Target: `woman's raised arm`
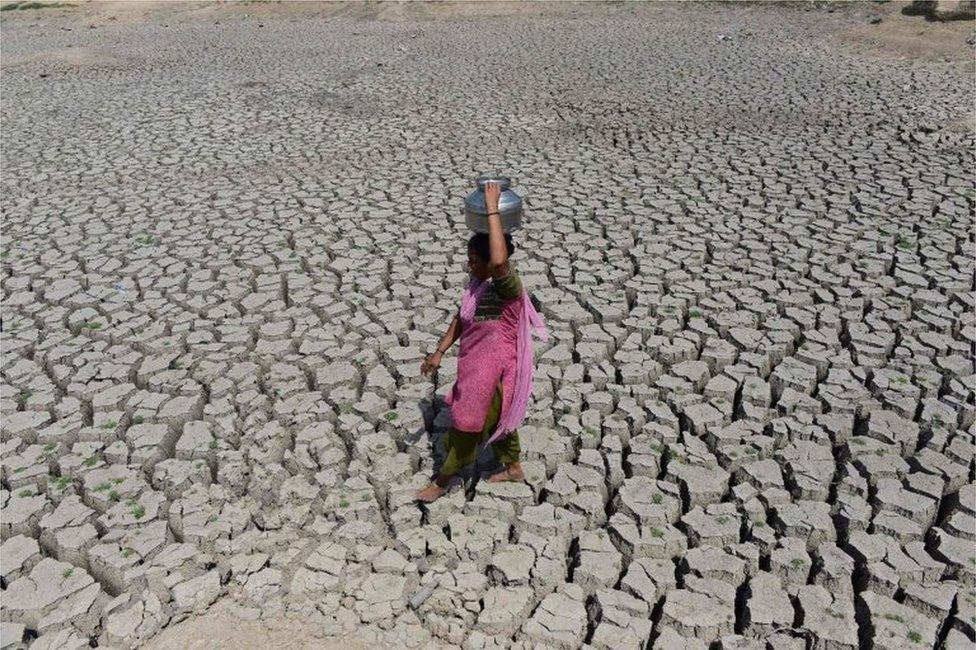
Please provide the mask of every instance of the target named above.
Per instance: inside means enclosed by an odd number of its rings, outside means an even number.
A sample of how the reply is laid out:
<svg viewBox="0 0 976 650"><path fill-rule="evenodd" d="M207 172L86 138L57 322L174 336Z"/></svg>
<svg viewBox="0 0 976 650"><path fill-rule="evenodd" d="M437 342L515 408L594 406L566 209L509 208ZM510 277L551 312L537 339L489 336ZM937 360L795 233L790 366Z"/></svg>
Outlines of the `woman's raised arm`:
<svg viewBox="0 0 976 650"><path fill-rule="evenodd" d="M509 274L509 258L499 211L499 199L501 192L501 185L497 182L487 182L484 187L485 199L488 214L490 258L488 268L492 277L500 277Z"/></svg>

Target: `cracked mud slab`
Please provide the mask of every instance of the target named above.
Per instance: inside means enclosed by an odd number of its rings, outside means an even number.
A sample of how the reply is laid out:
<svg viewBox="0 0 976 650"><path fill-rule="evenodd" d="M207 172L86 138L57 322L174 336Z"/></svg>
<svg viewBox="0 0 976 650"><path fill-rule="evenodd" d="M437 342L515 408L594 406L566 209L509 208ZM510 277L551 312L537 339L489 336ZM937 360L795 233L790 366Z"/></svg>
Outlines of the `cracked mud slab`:
<svg viewBox="0 0 976 650"><path fill-rule="evenodd" d="M432 4L428 6L199 3L90 4L3 12L3 97L0 412L0 632L3 648L196 647L745 648L959 648L974 644L976 565L974 231L972 46L962 26L907 25L897 6L860 5L831 11L766 6ZM462 199L482 171L513 175L528 208L514 261L551 327L552 340L537 347L535 392L522 435L525 483L495 485L476 479L494 467L489 451L442 500L422 508L412 501L440 460L449 416L441 401L457 371L450 354L433 384L418 372L455 310L466 279Z"/></svg>

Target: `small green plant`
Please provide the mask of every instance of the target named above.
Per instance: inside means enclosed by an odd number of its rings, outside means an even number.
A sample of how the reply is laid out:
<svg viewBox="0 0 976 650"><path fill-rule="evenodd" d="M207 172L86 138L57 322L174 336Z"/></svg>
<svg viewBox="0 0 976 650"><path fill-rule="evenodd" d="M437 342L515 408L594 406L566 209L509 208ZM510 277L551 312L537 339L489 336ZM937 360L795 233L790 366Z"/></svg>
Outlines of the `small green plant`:
<svg viewBox="0 0 976 650"><path fill-rule="evenodd" d="M344 498L340 500L339 505L342 508L347 508L349 505L349 501Z"/></svg>
<svg viewBox="0 0 976 650"><path fill-rule="evenodd" d="M136 519L140 519L144 517L146 513L145 507L140 504L136 504L131 510L131 515Z"/></svg>
<svg viewBox="0 0 976 650"><path fill-rule="evenodd" d="M659 538L664 538L664 531L657 527L652 527L650 531L652 537Z"/></svg>
<svg viewBox="0 0 976 650"><path fill-rule="evenodd" d="M73 573L74 568L67 568L69 569L65 569L62 573L62 578L66 580L67 579L71 577Z"/></svg>
<svg viewBox="0 0 976 650"><path fill-rule="evenodd" d="M119 485L123 483L124 483L125 479L126 478L118 477L114 477L109 480L115 485Z"/></svg>
<svg viewBox="0 0 976 650"><path fill-rule="evenodd" d="M385 419L390 422L395 421L398 417L398 413L395 411L390 411L385 414Z"/></svg>
<svg viewBox="0 0 976 650"><path fill-rule="evenodd" d="M218 445L217 439L215 438L211 440L209 444L209 448L212 450L217 449Z"/></svg>
<svg viewBox="0 0 976 650"><path fill-rule="evenodd" d="M920 644L922 641L922 636L916 631L913 630L908 632L908 639L913 643Z"/></svg>
<svg viewBox="0 0 976 650"><path fill-rule="evenodd" d="M884 618L896 622L901 623L905 622L904 618L897 614L886 613L881 616Z"/></svg>
<svg viewBox="0 0 976 650"><path fill-rule="evenodd" d="M118 422L114 420L109 420L102 424L100 428L110 430L116 428L118 424Z"/></svg>
<svg viewBox="0 0 976 650"><path fill-rule="evenodd" d="M32 496L32 492L28 489L23 489L25 490L21 490L18 494L19 497L23 498L27 497Z"/></svg>
<svg viewBox="0 0 976 650"><path fill-rule="evenodd" d="M903 250L911 249L912 245L911 240L904 235L903 234L899 234L896 244L897 247Z"/></svg>
<svg viewBox="0 0 976 650"><path fill-rule="evenodd" d="M731 520L726 516L723 515L716 517L715 520L718 524L723 525L729 522Z"/></svg>
<svg viewBox="0 0 976 650"><path fill-rule="evenodd" d="M148 246L154 244L156 240L152 236L148 235L142 235L134 239L136 243L141 246Z"/></svg>
<svg viewBox="0 0 976 650"><path fill-rule="evenodd" d="M122 557L127 559L136 553L135 549L128 547L124 547L126 548L121 549L120 553Z"/></svg>
<svg viewBox="0 0 976 650"><path fill-rule="evenodd" d="M47 444L43 447L43 451L46 452L50 452L54 450L57 446L56 443L51 442Z"/></svg>
<svg viewBox="0 0 976 650"><path fill-rule="evenodd" d="M19 393L16 398L17 403L21 406L24 406L32 395L32 392L28 390L24 390Z"/></svg>
<svg viewBox="0 0 976 650"><path fill-rule="evenodd" d="M654 504L658 504L662 503L663 500L663 496L659 493L654 493L651 498L651 499Z"/></svg>
<svg viewBox="0 0 976 650"><path fill-rule="evenodd" d="M135 425L139 425L144 423L144 417L141 415L137 415L132 418L132 423Z"/></svg>
<svg viewBox="0 0 976 650"><path fill-rule="evenodd" d="M111 488L111 484L107 481L101 483L94 488L94 491L100 492L103 491L108 490Z"/></svg>
<svg viewBox="0 0 976 650"><path fill-rule="evenodd" d="M101 322L95 321L87 321L82 325L82 329L86 329L90 331L93 331L101 329L103 325Z"/></svg>
<svg viewBox="0 0 976 650"><path fill-rule="evenodd" d="M844 619L845 615L841 612L836 611L831 608L827 608L826 613L830 616L837 619Z"/></svg>
<svg viewBox="0 0 976 650"><path fill-rule="evenodd" d="M800 568L806 566L806 561L802 558L794 558L789 562L793 568Z"/></svg>
<svg viewBox="0 0 976 650"><path fill-rule="evenodd" d="M112 502L117 502L120 500L120 496L118 492L114 489L109 492L108 497Z"/></svg>
<svg viewBox="0 0 976 650"><path fill-rule="evenodd" d="M85 460L82 464L86 467L93 467L100 461L95 453Z"/></svg>
<svg viewBox="0 0 976 650"><path fill-rule="evenodd" d="M58 489L63 491L71 482L70 478L66 476L61 476L54 480L55 485Z"/></svg>

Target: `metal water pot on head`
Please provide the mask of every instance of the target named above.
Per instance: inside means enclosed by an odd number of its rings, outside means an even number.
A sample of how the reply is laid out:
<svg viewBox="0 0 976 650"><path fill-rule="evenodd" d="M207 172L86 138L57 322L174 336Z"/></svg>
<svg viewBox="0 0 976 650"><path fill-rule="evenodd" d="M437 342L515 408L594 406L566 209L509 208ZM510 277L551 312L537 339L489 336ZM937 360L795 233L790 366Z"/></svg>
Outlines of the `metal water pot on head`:
<svg viewBox="0 0 976 650"><path fill-rule="evenodd" d="M523 203L520 196L510 189L511 181L510 177L482 176L476 180L477 188L466 197L464 204L464 209L466 224L469 229L477 233L489 233L487 211L484 190L486 182L498 182L502 189L499 199L499 211L502 228L505 233L510 233L520 228L523 214Z"/></svg>

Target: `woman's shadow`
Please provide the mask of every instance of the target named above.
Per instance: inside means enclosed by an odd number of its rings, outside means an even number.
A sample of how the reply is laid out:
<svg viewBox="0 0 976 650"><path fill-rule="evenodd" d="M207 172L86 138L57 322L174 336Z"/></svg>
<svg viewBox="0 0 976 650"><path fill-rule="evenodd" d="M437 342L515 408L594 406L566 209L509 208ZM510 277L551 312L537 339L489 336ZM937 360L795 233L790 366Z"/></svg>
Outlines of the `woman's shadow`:
<svg viewBox="0 0 976 650"><path fill-rule="evenodd" d="M447 454L446 445L448 434L452 424L451 410L442 397L435 394L433 397L421 399L417 404L424 421L424 430L419 429L408 432L404 439L409 446L421 442L426 432L429 447L426 451L433 459L433 464L429 479L434 480L440 472ZM502 469L490 446L481 442L474 462L464 467L455 475L461 480L468 499L473 498L475 489L481 477Z"/></svg>

